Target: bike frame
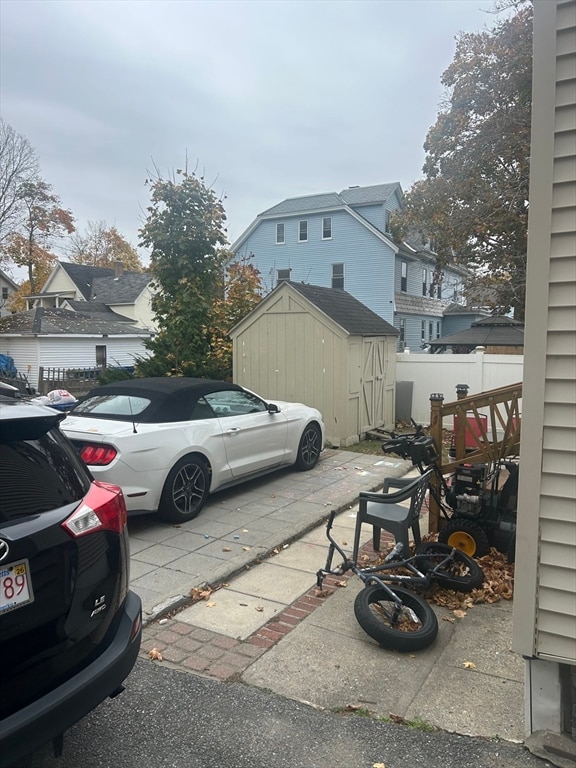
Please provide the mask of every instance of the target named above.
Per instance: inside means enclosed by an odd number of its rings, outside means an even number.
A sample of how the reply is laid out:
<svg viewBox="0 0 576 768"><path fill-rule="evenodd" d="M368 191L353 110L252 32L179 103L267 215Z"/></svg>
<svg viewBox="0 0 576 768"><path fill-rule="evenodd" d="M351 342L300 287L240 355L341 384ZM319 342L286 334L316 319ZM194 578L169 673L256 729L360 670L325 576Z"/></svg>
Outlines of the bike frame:
<svg viewBox="0 0 576 768"><path fill-rule="evenodd" d="M324 578L329 575L341 575L351 570L367 586L375 584L383 588L398 605L398 598L386 582L425 590L429 588L439 570L451 562L455 548L451 553L447 553L445 557L431 569L426 572L421 571L416 565L421 561L430 560L431 555L427 553L413 555L407 558L402 557L403 544L398 542L382 563L376 566L362 567L356 562L348 558L344 550L340 547L331 534L336 511L332 510L326 525L326 534L330 544L325 567L317 572L317 587L322 588ZM343 559L342 564L333 569L332 563L336 551ZM397 574L390 571L403 567L408 570L411 575Z"/></svg>

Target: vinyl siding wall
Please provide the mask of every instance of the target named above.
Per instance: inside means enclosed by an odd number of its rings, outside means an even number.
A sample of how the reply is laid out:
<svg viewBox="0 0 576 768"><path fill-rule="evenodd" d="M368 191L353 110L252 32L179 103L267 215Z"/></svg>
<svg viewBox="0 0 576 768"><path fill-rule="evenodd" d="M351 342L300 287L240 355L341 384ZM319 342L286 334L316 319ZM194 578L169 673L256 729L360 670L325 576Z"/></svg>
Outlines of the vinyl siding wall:
<svg viewBox="0 0 576 768"><path fill-rule="evenodd" d="M2 336L0 340L0 352L11 356L18 371L27 375L31 385L36 388L38 384L39 367L80 368L96 367L96 346L106 345L108 366L134 366L136 356L148 356L149 352L143 347L143 340L135 337L78 337L74 338L42 337L27 338Z"/></svg>
<svg viewBox="0 0 576 768"><path fill-rule="evenodd" d="M522 437L514 617L514 648L527 656L532 679L544 669L561 669L563 664L576 666L576 1L536 0L534 30L534 70L525 362L523 433ZM552 720L551 710L562 712L562 703L541 695L547 683L528 687L529 732ZM559 714L556 725L559 731L565 722ZM559 662L544 668L541 662Z"/></svg>
<svg viewBox="0 0 576 768"><path fill-rule="evenodd" d="M393 323L394 255L393 249L369 231L358 221L345 211L340 210L281 217L272 220L263 219L239 249L239 255L253 253L254 258L252 262L261 272L264 287L267 293L276 286L277 269L291 269L290 279L295 282L302 282L323 287L332 287L332 264L345 263L344 289L390 323ZM332 216L332 239L322 240L322 218ZM298 242L298 228L300 220L308 220L308 242ZM276 245L276 222L282 222L285 226L285 244Z"/></svg>

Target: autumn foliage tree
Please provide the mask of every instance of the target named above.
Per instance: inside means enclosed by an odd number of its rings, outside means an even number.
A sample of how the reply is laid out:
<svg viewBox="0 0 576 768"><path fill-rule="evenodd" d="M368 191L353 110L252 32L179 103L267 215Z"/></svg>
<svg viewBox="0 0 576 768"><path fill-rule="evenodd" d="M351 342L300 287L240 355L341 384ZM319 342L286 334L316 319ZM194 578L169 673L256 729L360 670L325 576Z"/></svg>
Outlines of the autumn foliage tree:
<svg viewBox="0 0 576 768"><path fill-rule="evenodd" d="M20 216L23 211L22 186L36 179L39 172L39 165L35 152L27 139L15 131L10 125L0 118L0 242L15 230Z"/></svg>
<svg viewBox="0 0 576 768"><path fill-rule="evenodd" d="M140 244L150 250L150 269L156 290L153 300L153 308L159 331L146 345L152 354L151 359L141 359L137 366L138 375L178 375L203 376L212 374L212 367L209 363L211 352L210 316L213 302L221 295L224 268L231 255L226 251L225 214L223 205L212 190L205 185L204 179L192 172L178 170L172 179L164 179L158 174L147 182L152 193L146 220L140 231Z"/></svg>
<svg viewBox="0 0 576 768"><path fill-rule="evenodd" d="M210 376L231 380L233 371L232 342L229 333L230 329L246 316L261 301L262 291L262 283L260 273L250 262L252 254L229 264L226 270L222 294L213 299L210 315L210 322L207 326L210 342L210 350L206 361Z"/></svg>
<svg viewBox="0 0 576 768"><path fill-rule="evenodd" d="M392 223L397 237L419 231L423 242L432 241L441 265L456 260L472 268L475 287L483 284L495 310L502 312L513 308L517 317L523 317L526 267L531 106L532 52L532 5L516 1L513 14L497 22L492 30L459 35L455 57L441 79L448 92L446 102L425 142L424 179L416 182L406 195L404 212Z"/></svg>
<svg viewBox="0 0 576 768"><path fill-rule="evenodd" d="M52 191L52 187L41 179L22 183L19 193L23 212L17 226L0 246L0 254L18 266L27 268L29 292L34 294L43 285L39 275L45 273L47 267L52 267L57 259L51 249L60 238L74 231L74 221L70 211L62 208L60 199Z"/></svg>
<svg viewBox="0 0 576 768"><path fill-rule="evenodd" d="M67 249L70 259L75 263L101 267L113 268L116 263L120 262L126 271L143 272L143 266L136 250L120 233L115 226L109 226L103 221L89 221L86 229L83 233L77 232L73 233L70 238L70 243Z"/></svg>

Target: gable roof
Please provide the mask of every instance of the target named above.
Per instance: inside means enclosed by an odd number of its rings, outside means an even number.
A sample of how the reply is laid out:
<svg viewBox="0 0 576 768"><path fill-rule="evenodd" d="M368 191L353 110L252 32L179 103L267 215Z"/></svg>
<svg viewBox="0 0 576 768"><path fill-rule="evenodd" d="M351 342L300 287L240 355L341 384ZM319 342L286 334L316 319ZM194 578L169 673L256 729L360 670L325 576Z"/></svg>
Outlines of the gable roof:
<svg viewBox="0 0 576 768"><path fill-rule="evenodd" d="M346 188L339 193L323 193L286 199L280 203L260 213L258 217L274 216L284 214L293 214L331 208L340 208L347 205L378 204L384 204L392 195L396 191L402 192L399 182L389 183L364 187L359 186Z"/></svg>
<svg viewBox="0 0 576 768"><path fill-rule="evenodd" d="M145 273L127 272L118 277L113 276L96 277L93 279L90 299L110 305L131 304L135 302L144 290L151 282L151 276Z"/></svg>
<svg viewBox="0 0 576 768"><path fill-rule="evenodd" d="M342 290L286 281L277 286L273 292L280 290L285 283L289 285L302 296L345 330L352 335L370 336L389 335L399 336L398 330L347 292Z"/></svg>
<svg viewBox="0 0 576 768"><path fill-rule="evenodd" d="M133 272L123 272L119 277L115 277L115 271L111 268L72 263L59 261L58 265L64 270L77 287L86 300L94 299L107 304L118 304L133 303L151 281L151 276L145 273Z"/></svg>
<svg viewBox="0 0 576 768"><path fill-rule="evenodd" d="M0 335L22 335L26 336L41 335L99 335L150 336L152 332L126 323L109 319L98 314L93 315L62 309L37 307L33 309L13 314L0 319Z"/></svg>
<svg viewBox="0 0 576 768"><path fill-rule="evenodd" d="M366 204L385 204L395 192L402 198L402 190L399 182L394 182L366 187L350 187L338 193L323 193L286 199L259 214L249 226L231 246L231 250L235 252L255 229L262 220L274 218L280 216L305 215L311 212L319 212L335 210L344 210L380 239L396 251L398 247L389 236L361 215L354 207Z"/></svg>
<svg viewBox="0 0 576 768"><path fill-rule="evenodd" d="M19 286L1 269L0 270L0 278L7 283L11 287L15 290L17 290Z"/></svg>

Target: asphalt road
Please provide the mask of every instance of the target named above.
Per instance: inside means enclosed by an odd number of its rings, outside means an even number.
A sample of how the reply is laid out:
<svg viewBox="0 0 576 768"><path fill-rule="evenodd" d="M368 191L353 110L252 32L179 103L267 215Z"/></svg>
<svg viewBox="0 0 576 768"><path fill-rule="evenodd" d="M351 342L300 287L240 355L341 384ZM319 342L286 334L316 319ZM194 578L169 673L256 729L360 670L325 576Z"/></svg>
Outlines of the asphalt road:
<svg viewBox="0 0 576 768"><path fill-rule="evenodd" d="M355 768L503 768L542 768L548 764L534 757L523 746L438 732L429 732L358 716L322 711L240 683L224 683L158 665L140 658L126 684L126 691L114 700L108 700L66 733L63 757L55 759L48 747L19 764L18 768L330 768L340 765Z"/></svg>

